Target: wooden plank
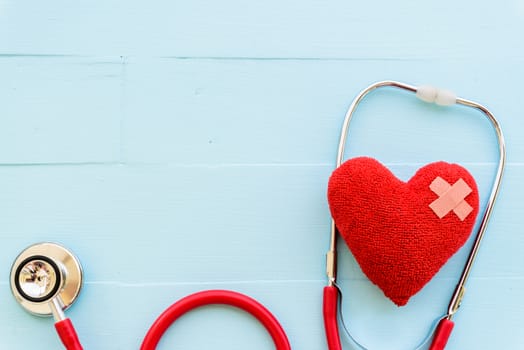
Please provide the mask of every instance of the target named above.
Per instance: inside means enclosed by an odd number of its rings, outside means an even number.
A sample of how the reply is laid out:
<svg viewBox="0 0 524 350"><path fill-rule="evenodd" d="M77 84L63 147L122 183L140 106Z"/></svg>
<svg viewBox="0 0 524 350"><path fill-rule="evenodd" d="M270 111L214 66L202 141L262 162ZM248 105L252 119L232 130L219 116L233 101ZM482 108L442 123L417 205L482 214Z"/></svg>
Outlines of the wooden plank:
<svg viewBox="0 0 524 350"><path fill-rule="evenodd" d="M341 0L331 1L267 1L247 4L239 0L230 0L218 2L199 0L185 2L164 0L152 2L116 0L73 4L63 0L50 3L23 3L12 0L2 2L0 16L0 53L98 55L142 55L198 57L275 57L377 59L396 59L400 58L435 59L437 63L444 58L472 59L487 62L494 58L523 57L524 48L521 40L515 40L515 33L521 33L523 12L517 0L497 7L488 2L464 1L459 4L451 0L435 2L349 2Z"/></svg>
<svg viewBox="0 0 524 350"><path fill-rule="evenodd" d="M121 87L123 68L120 60L101 58L91 59L67 57L16 57L0 57L0 75L2 79L0 86L2 125L0 129L0 164L52 163L117 162L120 156L120 128L122 116Z"/></svg>
<svg viewBox="0 0 524 350"><path fill-rule="evenodd" d="M379 63L331 62L321 61L313 62L182 60L171 59L126 61L117 58L25 57L3 57L0 67L7 79L2 88L5 98L3 108L9 127L0 130L0 163L132 162L219 163L329 163L333 160L340 126L347 106L360 89L373 81L389 75L392 70L405 71L408 77L415 66L422 71L425 65L398 61L385 67ZM463 112L460 108L445 110L428 106L400 93L384 92L371 97L360 110L351 129L347 154L363 154L375 156L385 162L425 161L439 159L483 162L496 160L495 141L489 126L478 113ZM488 105L499 118L511 143L510 161L521 163L524 152L524 140L515 134L522 128L522 120L511 117L520 113L511 99L518 99L518 92L478 87L477 83L463 83L458 76L454 81L465 95ZM418 73L411 77L415 83L424 79L440 82L439 74L424 78ZM497 79L501 85L509 83L509 77L492 74L485 79ZM383 139L391 140L392 144L384 148ZM353 82L349 88L347 79L350 75ZM371 77L363 72L374 72ZM411 142L394 142L403 139Z"/></svg>
<svg viewBox="0 0 524 350"><path fill-rule="evenodd" d="M452 68L455 74L446 75L444 82L440 71L433 70L434 63L401 61L387 62L273 61L138 59L129 61L127 66L124 156L126 162L164 162L180 164L252 164L295 163L332 164L338 143L339 132L347 107L359 91L371 83L392 76L404 76L407 82L420 85L426 81L458 91L460 95L487 105L500 120L510 142L510 161L522 162L524 151L524 139L515 135L522 128L524 121L512 116L519 115L518 105L510 102L519 98L517 90L500 90L497 86L511 84L509 76L488 72L480 81L463 81L461 73L470 74L482 67L466 61ZM425 162L439 160L462 162L497 162L497 144L491 127L481 113L462 108L441 108L425 104L402 92L381 90L364 101L352 123L347 155L371 155L385 162Z"/></svg>

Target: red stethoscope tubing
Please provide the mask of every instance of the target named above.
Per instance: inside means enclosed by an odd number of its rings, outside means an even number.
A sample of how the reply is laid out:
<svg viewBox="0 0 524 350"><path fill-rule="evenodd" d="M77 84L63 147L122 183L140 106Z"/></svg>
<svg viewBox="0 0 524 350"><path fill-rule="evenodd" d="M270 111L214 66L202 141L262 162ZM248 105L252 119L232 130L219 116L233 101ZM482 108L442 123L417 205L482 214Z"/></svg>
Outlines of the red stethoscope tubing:
<svg viewBox="0 0 524 350"><path fill-rule="evenodd" d="M337 288L333 286L325 286L323 292L323 314L325 330L326 334L326 338L328 345L328 350L342 350L339 332L337 316L338 304L338 299L339 297Z"/></svg>
<svg viewBox="0 0 524 350"><path fill-rule="evenodd" d="M269 333L272 338L277 350L292 350L286 334L279 322L271 312L261 304L252 298L237 292L225 290L208 290L192 294L174 303L159 316L150 328L146 335L139 350L155 350L163 335L176 320L191 310L204 306L211 305L227 305L236 307L250 314L260 321ZM69 318L56 323L55 327L59 336L67 350L81 350L83 349L74 327Z"/></svg>
<svg viewBox="0 0 524 350"><path fill-rule="evenodd" d="M241 293L224 290L209 290L192 294L174 303L159 316L150 328L143 341L140 350L155 350L163 335L176 320L191 310L208 305L227 305L239 308L251 314L260 321L270 334L278 350L291 350L290 344L286 334L279 322L266 307L255 300ZM342 350L337 316L339 301L339 290L334 286L325 286L323 292L323 316L327 342L329 350ZM66 319L55 324L56 329L67 350L83 350L75 330L70 320ZM454 326L453 321L444 318L440 322L435 332L430 350L443 350Z"/></svg>
<svg viewBox="0 0 524 350"><path fill-rule="evenodd" d="M277 350L291 350L290 344L286 334L277 319L272 315L270 311L257 301L243 294L236 292L224 290L210 290L195 293L185 297L173 304L160 315L151 327L146 335L139 350L155 350L160 340L169 327L179 318L183 315L192 310L203 306L212 305L227 305L236 307L249 313L259 320L269 333L274 341Z"/></svg>
<svg viewBox="0 0 524 350"><path fill-rule="evenodd" d="M76 331L70 319L66 317L66 319L59 321L55 323L55 328L59 337L67 350L83 350L83 349Z"/></svg>
<svg viewBox="0 0 524 350"><path fill-rule="evenodd" d="M323 314L326 337L329 350L342 350L341 342L339 332L337 312L338 312L339 298L339 290L334 286L325 286L323 293ZM444 317L439 323L434 333L433 340L428 350L444 350L451 333L454 325L454 322Z"/></svg>

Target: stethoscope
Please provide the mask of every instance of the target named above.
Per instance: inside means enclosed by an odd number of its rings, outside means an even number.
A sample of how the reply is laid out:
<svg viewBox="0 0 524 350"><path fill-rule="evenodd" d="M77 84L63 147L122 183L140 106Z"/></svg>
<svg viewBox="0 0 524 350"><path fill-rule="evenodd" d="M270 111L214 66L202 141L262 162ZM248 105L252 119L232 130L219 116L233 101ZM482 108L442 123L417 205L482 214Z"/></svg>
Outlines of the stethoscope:
<svg viewBox="0 0 524 350"><path fill-rule="evenodd" d="M340 136L336 161L336 168L340 167L343 160L345 147L348 135L349 126L356 108L367 95L380 88L394 88L413 93L421 100L428 103L435 103L442 106L460 105L478 110L488 119L495 131L498 143L499 157L498 164L490 195L484 210L478 230L468 257L465 263L458 283L450 299L446 314L438 319L438 323L416 349L420 349L432 338L430 350L440 350L444 349L454 325L452 318L459 308L465 292L465 287L482 240L497 196L499 191L505 164L505 144L503 134L498 122L492 113L485 107L478 103L455 96L452 92L429 86L421 86L417 87L395 81L383 81L372 84L359 93L348 108L344 119ZM337 317L340 307L342 294L337 284L337 238L338 234L334 220L332 220L330 246L326 260L328 284L324 289L323 302L323 308L325 331L329 350L341 350L341 345ZM351 340L359 349L366 350L366 348L353 337L345 326L343 327Z"/></svg>
<svg viewBox="0 0 524 350"><path fill-rule="evenodd" d="M55 243L43 242L28 247L17 257L13 264L10 276L11 289L14 296L21 306L29 312L37 316L54 316L56 332L67 350L83 350L82 344L70 319L66 317L64 311L68 309L78 297L83 284L83 272L80 262L72 252L64 247ZM281 325L271 312L260 303L249 296L237 292L225 290L208 290L189 295L179 300L164 311L156 320L150 328L145 337L140 348L142 350L155 350L163 335L176 320L188 312L200 307L210 305L227 305L241 309L254 316L267 330L279 350L291 350L288 339Z"/></svg>
<svg viewBox="0 0 524 350"><path fill-rule="evenodd" d="M55 320L55 328L59 337L67 350L79 350L83 349L78 336L70 319L65 316L65 312L79 296L83 283L83 272L80 262L71 251L58 244L45 242L33 245L25 249L15 260L11 269L10 282L12 293L21 306L30 313L39 316L53 316ZM336 168L342 164L349 126L354 112L364 97L378 88L391 87L415 93L418 98L424 101L446 106L456 104L480 110L490 121L496 133L499 149L499 161L490 196L486 205L476 237L456 288L451 298L447 312L439 321L438 325L428 336L417 349L433 337L430 350L443 350L454 326L452 318L459 308L465 289L465 285L477 254L500 187L505 161L505 148L503 134L497 121L490 111L478 103L460 98L449 92L426 86L416 87L393 81L383 81L371 85L358 94L348 109L342 126L336 162ZM141 346L140 350L154 350L167 330L175 321L188 312L199 307L218 304L227 305L241 309L254 316L267 329L278 350L287 350L291 349L287 336L277 319L267 308L253 298L237 292L225 290L208 290L189 295L174 303L158 317L146 334ZM330 247L327 257L327 268L328 284L323 291L323 312L326 335L329 350L341 350L341 344L338 325L338 318L342 295L336 280L337 256L337 230L332 220ZM366 349L354 339L344 326L350 338L359 349Z"/></svg>

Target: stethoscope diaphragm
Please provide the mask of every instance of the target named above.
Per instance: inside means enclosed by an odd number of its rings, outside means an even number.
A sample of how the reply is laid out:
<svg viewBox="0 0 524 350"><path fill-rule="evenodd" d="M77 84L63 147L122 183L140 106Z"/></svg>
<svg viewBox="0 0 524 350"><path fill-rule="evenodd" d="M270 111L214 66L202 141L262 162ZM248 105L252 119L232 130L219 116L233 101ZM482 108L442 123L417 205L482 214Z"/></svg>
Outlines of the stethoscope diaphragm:
<svg viewBox="0 0 524 350"><path fill-rule="evenodd" d="M72 252L57 244L45 242L32 245L19 254L12 266L10 278L11 289L14 296L21 306L29 312L38 316L53 316L54 309L58 305L61 311L65 310L78 298L83 282L83 272L79 261Z"/></svg>

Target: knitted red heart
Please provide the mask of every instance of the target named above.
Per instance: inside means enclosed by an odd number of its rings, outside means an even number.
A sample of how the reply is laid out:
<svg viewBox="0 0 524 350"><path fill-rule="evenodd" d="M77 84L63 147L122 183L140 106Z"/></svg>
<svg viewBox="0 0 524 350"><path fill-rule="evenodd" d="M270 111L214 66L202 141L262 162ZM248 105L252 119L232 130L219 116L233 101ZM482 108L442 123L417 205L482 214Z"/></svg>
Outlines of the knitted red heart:
<svg viewBox="0 0 524 350"><path fill-rule="evenodd" d="M479 203L477 186L473 178L466 169L458 165L441 162L432 163L421 168L408 182L404 182L395 177L387 168L372 158L361 157L348 160L332 173L328 187L328 199L331 212L337 228L365 274L375 284L398 306L405 305L411 297L424 287L447 261L467 240L472 230L478 211Z"/></svg>

